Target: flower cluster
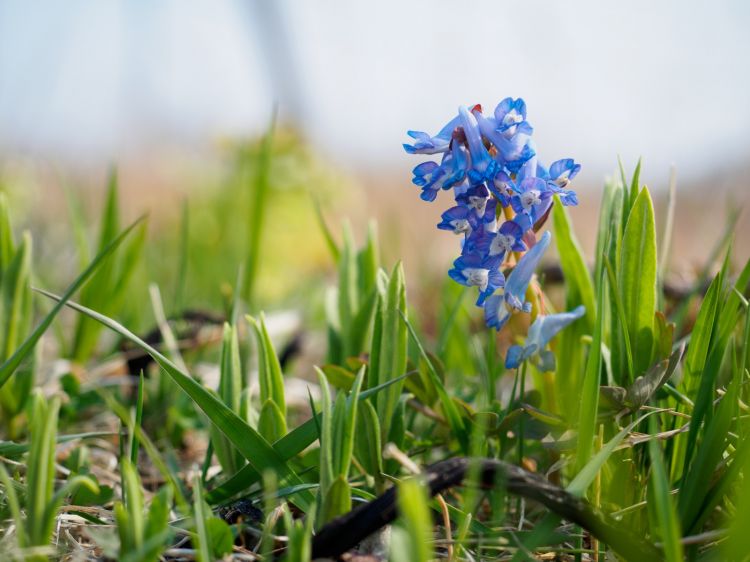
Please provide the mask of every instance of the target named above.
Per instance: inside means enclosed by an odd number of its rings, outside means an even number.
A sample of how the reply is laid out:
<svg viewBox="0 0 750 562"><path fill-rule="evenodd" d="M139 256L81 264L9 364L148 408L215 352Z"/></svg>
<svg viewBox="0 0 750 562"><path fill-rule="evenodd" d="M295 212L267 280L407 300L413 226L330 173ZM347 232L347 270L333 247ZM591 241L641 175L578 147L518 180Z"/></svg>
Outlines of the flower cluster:
<svg viewBox="0 0 750 562"><path fill-rule="evenodd" d="M407 131L414 142L403 146L409 154L442 155L439 162L429 161L416 165L412 182L421 188L421 199L433 202L441 190L452 190L456 204L443 213L438 228L462 236L461 254L455 261L448 275L460 284L479 288L477 305L483 307L487 326L500 330L514 312L531 312L531 304L526 301L526 292L537 264L549 244L550 234L546 231L538 240L536 234L548 216L555 194L566 205L577 205L577 196L568 186L581 167L571 159L556 160L547 169L538 159L535 143L532 138L533 128L527 121L526 103L521 99L506 98L499 103L492 115L485 116L480 105L459 108L458 114L434 136L420 131ZM541 340L523 348L515 347L505 362L514 367L519 357L526 359L541 349L553 335L551 328L565 326L583 313L577 310L559 322L549 316Z"/></svg>

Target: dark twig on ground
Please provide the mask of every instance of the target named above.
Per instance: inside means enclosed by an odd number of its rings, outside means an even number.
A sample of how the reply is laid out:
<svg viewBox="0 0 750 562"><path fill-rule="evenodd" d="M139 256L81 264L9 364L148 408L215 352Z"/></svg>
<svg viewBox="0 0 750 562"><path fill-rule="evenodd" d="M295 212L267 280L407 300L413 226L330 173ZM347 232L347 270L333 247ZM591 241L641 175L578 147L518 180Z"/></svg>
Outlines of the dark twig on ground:
<svg viewBox="0 0 750 562"><path fill-rule="evenodd" d="M598 511L582 498L576 497L538 475L496 459L472 459L460 457L439 462L427 468L423 476L432 496L462 483L473 462L479 463L479 485L486 489L499 485L504 486L508 492L537 502L561 517L584 528L600 541L607 544L619 555L626 560L642 562L662 560L661 552L653 545L625 529L608 516ZM381 528L395 520L397 516L397 488L393 487L375 499L328 523L313 538L313 558L338 557Z"/></svg>

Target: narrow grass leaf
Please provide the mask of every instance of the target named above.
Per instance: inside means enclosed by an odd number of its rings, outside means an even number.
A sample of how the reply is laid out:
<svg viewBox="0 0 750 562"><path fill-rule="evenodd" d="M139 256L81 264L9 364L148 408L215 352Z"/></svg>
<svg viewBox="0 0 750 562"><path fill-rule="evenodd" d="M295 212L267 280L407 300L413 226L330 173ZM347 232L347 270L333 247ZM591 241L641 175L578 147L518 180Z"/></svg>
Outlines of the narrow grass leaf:
<svg viewBox="0 0 750 562"><path fill-rule="evenodd" d="M649 442L649 455L651 462L651 474L650 483L654 507L659 525L659 533L664 546L665 560L669 562L682 562L684 557L678 516L670 491L669 482L664 463L662 451L658 440L652 438ZM654 417L649 420L649 431L652 435L658 433L658 428Z"/></svg>
<svg viewBox="0 0 750 562"><path fill-rule="evenodd" d="M618 285L626 317L636 375L641 374L650 366L653 352L653 327L656 308L656 287L657 263L655 225L653 207L648 189L644 188L636 198L625 228L622 244Z"/></svg>

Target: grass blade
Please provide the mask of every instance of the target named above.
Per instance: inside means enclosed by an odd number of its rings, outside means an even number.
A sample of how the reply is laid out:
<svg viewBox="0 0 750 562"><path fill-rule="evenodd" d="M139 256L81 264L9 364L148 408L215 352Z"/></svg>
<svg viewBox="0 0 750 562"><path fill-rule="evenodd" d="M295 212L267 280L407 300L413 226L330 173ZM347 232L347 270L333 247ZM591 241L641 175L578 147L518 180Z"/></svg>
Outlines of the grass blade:
<svg viewBox="0 0 750 562"><path fill-rule="evenodd" d="M622 243L618 287L626 315L628 329L634 361L635 375L641 374L650 366L653 352L653 329L656 307L657 258L654 214L651 198L647 188L644 188L637 197L627 221Z"/></svg>

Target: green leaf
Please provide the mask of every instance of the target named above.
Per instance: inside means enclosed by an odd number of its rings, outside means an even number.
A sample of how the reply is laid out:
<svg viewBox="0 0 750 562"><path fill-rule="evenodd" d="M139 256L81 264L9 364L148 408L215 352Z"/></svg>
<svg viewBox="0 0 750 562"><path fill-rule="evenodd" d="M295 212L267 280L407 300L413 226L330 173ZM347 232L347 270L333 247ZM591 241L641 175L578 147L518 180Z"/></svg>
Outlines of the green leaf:
<svg viewBox="0 0 750 562"><path fill-rule="evenodd" d="M236 328L225 323L223 333L218 394L222 401L234 412L241 416L242 380L242 373L237 332ZM216 426L211 426L211 437L217 457L224 471L228 473L235 473L244 464L244 460L238 452Z"/></svg>
<svg viewBox="0 0 750 562"><path fill-rule="evenodd" d="M649 444L649 456L651 460L651 473L650 486L652 502L656 512L659 525L658 530L664 546L665 559L669 562L682 562L684 558L678 516L670 492L670 488L661 448L657 439L650 439ZM654 418L650 418L649 431L653 436L659 431Z"/></svg>
<svg viewBox="0 0 750 562"><path fill-rule="evenodd" d="M228 524L218 517L209 517L206 521L206 530L207 534L210 538L212 556L211 560L216 560L221 559L232 551L234 540L233 534Z"/></svg>
<svg viewBox="0 0 750 562"><path fill-rule="evenodd" d="M313 197L314 208L320 229L329 250L334 261L338 262L340 255L340 250L326 221L321 208L320 202L317 198Z"/></svg>
<svg viewBox="0 0 750 562"><path fill-rule="evenodd" d="M276 404L276 403L269 399L262 405L258 420L258 432L266 439L270 442L274 442L283 436L286 432L286 421L281 411Z"/></svg>
<svg viewBox="0 0 750 562"><path fill-rule="evenodd" d="M684 477L679 496L678 509L683 530L688 534L694 532L694 523L699 516L703 502L712 484L712 475L723 458L726 447L726 440L737 405L740 377L734 377L731 382L714 415L707 423L704 436L700 444L696 449L694 460L687 466L687 473Z"/></svg>
<svg viewBox="0 0 750 562"><path fill-rule="evenodd" d="M276 352L266 327L264 315L261 313L259 322L250 316L246 317L255 332L257 344L259 369L260 402L264 403L268 400L274 402L283 419L286 415L286 408L283 377L279 360ZM283 431L286 432L286 425L284 421Z"/></svg>
<svg viewBox="0 0 750 562"><path fill-rule="evenodd" d="M29 234L25 233L22 240L6 268L2 271L0 303L0 357L4 360L11 356L31 321L30 312L29 282L31 273L31 239Z"/></svg>
<svg viewBox="0 0 750 562"><path fill-rule="evenodd" d="M406 293L403 266L400 261L394 268L386 283L385 275L380 277L379 282L380 301L376 312L375 325L370 356L370 371L368 375L368 387L374 387L404 374L407 368L408 338L406 319ZM404 384L398 382L376 397L375 404L385 437L389 434L390 421Z"/></svg>
<svg viewBox="0 0 750 562"><path fill-rule="evenodd" d="M308 515L303 521L293 519L288 506L284 505L284 511L283 515L288 541L286 554L282 562L310 562L312 553L311 548L312 531L314 520L313 515Z"/></svg>
<svg viewBox="0 0 750 562"><path fill-rule="evenodd" d="M593 334L593 338L588 355L581 390L581 404L578 421L578 439L576 457L576 465L579 470L589 459L593 444L593 438L596 432L600 387L600 376L602 364L602 351L604 303L604 296L607 290L608 285L603 274L597 288L597 298L598 302L596 320Z"/></svg>
<svg viewBox="0 0 750 562"><path fill-rule="evenodd" d="M555 351L556 356L555 385L562 402L561 410L574 419L579 405L578 392L581 382L584 358L580 343L581 337L592 333L594 327L596 315L595 295L593 283L578 242L573 232L569 215L556 195L552 213L556 244L560 258L560 263L565 281L566 295L565 307L569 311L582 304L586 310L585 316L572 324L559 335L559 342Z"/></svg>
<svg viewBox="0 0 750 562"><path fill-rule="evenodd" d="M121 555L128 553L129 551L138 550L143 546L145 531L144 498L140 480L133 464L129 459L123 458L120 465L123 487L123 508L115 510L120 535Z"/></svg>
<svg viewBox="0 0 750 562"><path fill-rule="evenodd" d="M393 532L390 559L396 562L428 562L434 559L434 553L432 547L432 521L425 486L418 479L413 478L402 481L398 485L398 497L397 495L399 518L398 523Z"/></svg>
<svg viewBox="0 0 750 562"><path fill-rule="evenodd" d="M582 304L586 307L585 321L581 323L586 325L589 332L593 330L596 314L595 290L591 276L586 265L583 253L573 231L572 225L568 212L556 194L552 212L553 224L555 231L555 240L560 258L560 263L565 280L566 292L566 308L571 309Z"/></svg>
<svg viewBox="0 0 750 562"><path fill-rule="evenodd" d="M6 196L3 192L0 192L0 281L2 281L2 273L7 267L14 253L14 240L10 218L9 208Z"/></svg>
<svg viewBox="0 0 750 562"><path fill-rule="evenodd" d="M321 519L317 520L321 526L335 518L351 511L351 488L347 480L344 476L339 475L328 488L325 495L321 512Z"/></svg>
<svg viewBox="0 0 750 562"><path fill-rule="evenodd" d="M361 407L361 410L357 420L357 431L358 437L355 441L357 458L368 473L377 479L381 478L380 474L383 470L381 435L381 430L376 410L369 401L364 401Z"/></svg>
<svg viewBox="0 0 750 562"><path fill-rule="evenodd" d="M14 523L16 527L16 535L19 548L23 548L27 545L28 541L20 506L14 485L14 481L11 479L2 463L0 463L0 483L2 483L4 490L5 499Z"/></svg>
<svg viewBox="0 0 750 562"><path fill-rule="evenodd" d="M255 303L255 289L259 273L263 231L267 208L268 197L271 191L271 168L273 152L273 143L276 127L276 112L274 111L269 127L261 142L256 162L256 167L250 191L254 195L251 199L247 223L248 232L247 236L248 244L245 262L247 266L247 273L244 277L241 293L252 311Z"/></svg>
<svg viewBox="0 0 750 562"><path fill-rule="evenodd" d="M644 372L651 364L654 341L654 320L656 309L657 258L654 213L651 199L648 189L644 188L636 198L631 212L628 218L622 242L618 286L624 308L636 375Z"/></svg>
<svg viewBox="0 0 750 562"><path fill-rule="evenodd" d="M344 241L339 261L338 313L338 325L343 347L343 359L357 352L352 350L350 336L355 315L358 308L358 292L356 258L353 236L348 223L344 229Z"/></svg>
<svg viewBox="0 0 750 562"><path fill-rule="evenodd" d="M651 398L671 377L677 367L683 351L683 346L673 352L669 358L658 363L651 368L642 376L637 378L634 382L627 390L625 398L625 403L633 412L637 412L640 408L648 403Z"/></svg>
<svg viewBox="0 0 750 562"><path fill-rule="evenodd" d="M605 186L600 209L596 243L594 279L600 279L603 271L603 258L608 255L611 262L618 265L620 261L614 258L615 254L619 255L620 225L622 209L622 188L617 182L607 181ZM616 246L617 252L613 251Z"/></svg>
<svg viewBox="0 0 750 562"><path fill-rule="evenodd" d="M321 367L322 372L324 373L328 382L336 388L346 391L350 390L356 378L355 374L344 368L336 365L329 364Z"/></svg>
<svg viewBox="0 0 750 562"><path fill-rule="evenodd" d="M14 458L30 450L30 443L20 443L9 441L0 441L0 456ZM110 437L117 434L110 432L88 432L86 433L63 435L58 435L56 441L58 444L67 443L78 440L91 438Z"/></svg>
<svg viewBox="0 0 750 562"><path fill-rule="evenodd" d="M47 510L52 501L54 486L55 464L55 450L59 404L59 399L53 398L49 403L38 391L34 396L31 424L31 447L28 458L27 485L26 530L30 546L45 546L49 543L54 527L55 514L49 514Z"/></svg>
<svg viewBox="0 0 750 562"><path fill-rule="evenodd" d="M334 456L333 426L334 422L333 417L333 409L330 388L324 374L316 366L322 397L321 408L322 417L320 425L320 432L319 439L320 443L319 466L319 471L320 475L319 480L319 505L318 524L323 524L328 521L320 522L325 506L325 497L335 477Z"/></svg>

